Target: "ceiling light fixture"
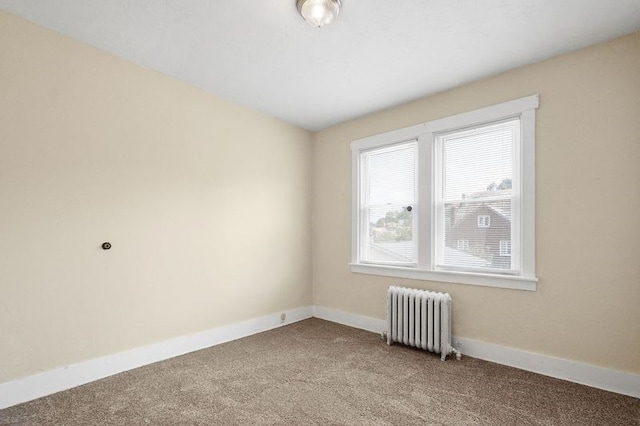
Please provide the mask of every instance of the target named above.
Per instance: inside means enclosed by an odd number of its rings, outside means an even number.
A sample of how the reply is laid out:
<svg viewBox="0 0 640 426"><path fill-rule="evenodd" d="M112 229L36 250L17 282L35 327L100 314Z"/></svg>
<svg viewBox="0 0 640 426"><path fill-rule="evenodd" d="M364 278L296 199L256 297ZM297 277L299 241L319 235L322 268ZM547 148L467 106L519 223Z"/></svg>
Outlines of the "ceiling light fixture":
<svg viewBox="0 0 640 426"><path fill-rule="evenodd" d="M297 0L297 6L298 10L305 20L311 25L318 28L331 23L339 14L341 6L341 0Z"/></svg>

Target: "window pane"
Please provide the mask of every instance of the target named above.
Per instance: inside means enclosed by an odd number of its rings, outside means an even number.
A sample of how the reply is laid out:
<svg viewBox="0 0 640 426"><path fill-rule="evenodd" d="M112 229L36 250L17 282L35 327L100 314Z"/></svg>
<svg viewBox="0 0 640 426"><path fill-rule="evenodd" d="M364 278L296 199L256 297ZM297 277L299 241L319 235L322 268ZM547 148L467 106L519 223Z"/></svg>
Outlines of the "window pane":
<svg viewBox="0 0 640 426"><path fill-rule="evenodd" d="M458 200L510 194L512 183L513 143L517 129L517 123L513 121L470 131L459 132L443 136L443 153L444 177L443 200Z"/></svg>
<svg viewBox="0 0 640 426"><path fill-rule="evenodd" d="M415 195L415 143L389 149L379 150L367 153L366 158L366 169L368 173L367 205L375 205L413 203Z"/></svg>
<svg viewBox="0 0 640 426"><path fill-rule="evenodd" d="M371 208L368 215L369 231L369 243L367 249L367 260L374 262L390 262L411 263L415 262L415 247L413 235L413 213L402 207L383 207L381 208Z"/></svg>
<svg viewBox="0 0 640 426"><path fill-rule="evenodd" d="M519 120L513 120L470 130L460 131L440 136L442 154L442 200L440 216L442 233L438 245L440 252L438 257L440 266L468 269L489 269L512 270L511 241L512 230L513 160L513 149L519 135Z"/></svg>

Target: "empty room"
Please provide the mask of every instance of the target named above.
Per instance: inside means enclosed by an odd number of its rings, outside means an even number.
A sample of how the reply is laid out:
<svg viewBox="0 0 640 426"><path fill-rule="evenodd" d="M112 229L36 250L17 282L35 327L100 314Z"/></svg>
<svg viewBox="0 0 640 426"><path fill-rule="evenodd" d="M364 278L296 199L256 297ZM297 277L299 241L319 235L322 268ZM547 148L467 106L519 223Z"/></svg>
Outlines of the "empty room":
<svg viewBox="0 0 640 426"><path fill-rule="evenodd" d="M307 0L177 1L0 0L0 425L640 425L640 2L636 0Z"/></svg>

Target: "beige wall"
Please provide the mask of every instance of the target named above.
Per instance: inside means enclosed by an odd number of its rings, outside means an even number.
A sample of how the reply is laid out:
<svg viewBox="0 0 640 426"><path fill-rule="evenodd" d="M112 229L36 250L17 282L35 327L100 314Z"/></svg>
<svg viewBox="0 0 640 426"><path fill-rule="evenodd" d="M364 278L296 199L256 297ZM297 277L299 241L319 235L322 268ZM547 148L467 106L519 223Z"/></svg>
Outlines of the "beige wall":
<svg viewBox="0 0 640 426"><path fill-rule="evenodd" d="M384 301L388 284L398 284L449 292L454 300L454 333L459 336L640 374L640 32L636 34L530 66L330 128L317 134L314 144L313 292L315 304L377 318L385 318ZM531 292L462 285L405 280L350 273L349 269L351 220L351 177L349 144L351 140L530 95L540 93L540 107L537 111L536 170L536 226L538 291Z"/></svg>
<svg viewBox="0 0 640 426"><path fill-rule="evenodd" d="M310 205L311 135L307 132L207 94L199 90L0 12L0 382L72 363L219 326L311 304ZM99 249L104 240L114 244L109 252Z"/></svg>

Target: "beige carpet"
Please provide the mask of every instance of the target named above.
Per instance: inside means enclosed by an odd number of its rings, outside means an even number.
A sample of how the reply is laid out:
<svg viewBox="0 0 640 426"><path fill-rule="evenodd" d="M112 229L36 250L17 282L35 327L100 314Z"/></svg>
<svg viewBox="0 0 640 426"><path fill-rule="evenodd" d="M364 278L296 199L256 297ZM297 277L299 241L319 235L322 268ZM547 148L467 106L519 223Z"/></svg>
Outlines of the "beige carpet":
<svg viewBox="0 0 640 426"><path fill-rule="evenodd" d="M387 346L378 335L316 319L312 319L278 329L138 369L44 398L0 411L0 425L354 425L640 425L640 400L466 357L459 362L452 358L443 363L436 355L398 345Z"/></svg>

